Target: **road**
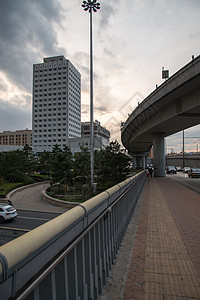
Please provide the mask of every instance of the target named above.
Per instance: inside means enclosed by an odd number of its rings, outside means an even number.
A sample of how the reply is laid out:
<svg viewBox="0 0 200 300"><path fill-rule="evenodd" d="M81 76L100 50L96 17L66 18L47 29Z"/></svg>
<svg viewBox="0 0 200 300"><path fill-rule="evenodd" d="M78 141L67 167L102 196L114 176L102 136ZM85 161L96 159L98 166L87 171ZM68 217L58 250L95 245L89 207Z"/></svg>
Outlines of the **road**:
<svg viewBox="0 0 200 300"><path fill-rule="evenodd" d="M21 191L16 193L11 196L11 200L14 206L17 210L18 214L17 218L11 221L0 224L0 245L2 245L17 237L45 223L63 213L67 211L67 208L53 206L46 202L42 198L42 190L49 186L45 182L44 184L33 186Z"/></svg>
<svg viewBox="0 0 200 300"><path fill-rule="evenodd" d="M189 178L187 173L177 172L177 174L169 174L167 175L168 177L173 179L184 185L193 191L199 194L200 194L200 178Z"/></svg>
<svg viewBox="0 0 200 300"><path fill-rule="evenodd" d="M17 211L18 213L18 217L13 220L3 223L0 227L4 227L8 228L17 229L31 230L43 224L60 215L60 213L44 212L35 211L23 210L18 209Z"/></svg>
<svg viewBox="0 0 200 300"><path fill-rule="evenodd" d="M27 188L14 194L11 196L11 200L13 204L16 209L24 209L38 211L45 212L43 211L63 213L67 211L68 209L66 208L53 206L42 199L42 190L48 187L49 186L48 182L43 184L30 186Z"/></svg>
<svg viewBox="0 0 200 300"><path fill-rule="evenodd" d="M41 225L60 215L62 213L42 212L38 211L22 210L18 209L17 211L18 213L18 217L13 220L0 224L0 245L2 245L12 240Z"/></svg>

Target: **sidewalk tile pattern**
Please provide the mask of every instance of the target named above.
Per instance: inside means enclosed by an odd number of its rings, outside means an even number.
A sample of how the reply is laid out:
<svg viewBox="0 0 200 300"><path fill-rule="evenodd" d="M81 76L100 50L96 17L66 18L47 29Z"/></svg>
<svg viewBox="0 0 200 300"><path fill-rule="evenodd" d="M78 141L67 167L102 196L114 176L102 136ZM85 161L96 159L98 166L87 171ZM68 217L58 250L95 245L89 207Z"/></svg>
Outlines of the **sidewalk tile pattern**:
<svg viewBox="0 0 200 300"><path fill-rule="evenodd" d="M124 300L130 299L143 300L151 300L200 299L200 196L171 179L167 178L155 178L146 180L142 211L135 241L129 273L124 294Z"/></svg>

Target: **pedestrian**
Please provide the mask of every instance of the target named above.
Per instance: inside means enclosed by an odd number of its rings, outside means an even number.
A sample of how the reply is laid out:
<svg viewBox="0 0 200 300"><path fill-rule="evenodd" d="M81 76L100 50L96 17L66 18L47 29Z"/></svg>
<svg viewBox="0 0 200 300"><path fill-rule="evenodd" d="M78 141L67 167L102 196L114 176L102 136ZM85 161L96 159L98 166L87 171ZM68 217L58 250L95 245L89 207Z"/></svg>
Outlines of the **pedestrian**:
<svg viewBox="0 0 200 300"><path fill-rule="evenodd" d="M147 178L150 177L149 171L147 167L146 172L146 176Z"/></svg>
<svg viewBox="0 0 200 300"><path fill-rule="evenodd" d="M8 200L8 204L12 206L13 206L13 205L11 201L12 200Z"/></svg>
<svg viewBox="0 0 200 300"><path fill-rule="evenodd" d="M151 177L152 179L153 170L151 166L149 169L150 178Z"/></svg>

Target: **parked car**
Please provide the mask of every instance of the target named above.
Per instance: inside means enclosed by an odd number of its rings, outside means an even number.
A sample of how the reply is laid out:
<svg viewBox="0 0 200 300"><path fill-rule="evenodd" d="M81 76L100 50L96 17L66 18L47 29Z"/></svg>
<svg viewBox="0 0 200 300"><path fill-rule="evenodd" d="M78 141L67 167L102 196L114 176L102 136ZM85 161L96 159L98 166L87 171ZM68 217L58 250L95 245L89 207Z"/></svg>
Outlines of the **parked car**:
<svg viewBox="0 0 200 300"><path fill-rule="evenodd" d="M188 172L188 177L193 177L191 178L196 177L200 177L200 169L198 168L191 168Z"/></svg>
<svg viewBox="0 0 200 300"><path fill-rule="evenodd" d="M9 220L13 219L17 217L17 212L15 208L11 205L3 203L1 203L0 206L0 223L2 223L8 220Z"/></svg>
<svg viewBox="0 0 200 300"><path fill-rule="evenodd" d="M173 166L167 166L166 171L167 174L176 174L177 172L176 168Z"/></svg>
<svg viewBox="0 0 200 300"><path fill-rule="evenodd" d="M188 167L185 167L182 169L183 173L188 173L188 171L192 168Z"/></svg>
<svg viewBox="0 0 200 300"><path fill-rule="evenodd" d="M182 167L178 166L176 166L177 173L178 172L182 172Z"/></svg>

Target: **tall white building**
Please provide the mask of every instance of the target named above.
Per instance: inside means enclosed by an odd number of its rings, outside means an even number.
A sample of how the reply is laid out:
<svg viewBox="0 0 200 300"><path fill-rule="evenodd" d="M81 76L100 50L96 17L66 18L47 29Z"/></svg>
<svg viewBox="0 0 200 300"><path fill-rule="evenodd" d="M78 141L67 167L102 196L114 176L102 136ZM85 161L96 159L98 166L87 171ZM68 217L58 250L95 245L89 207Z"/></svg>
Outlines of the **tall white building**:
<svg viewBox="0 0 200 300"><path fill-rule="evenodd" d="M43 63L35 64L33 66L33 97L32 120L32 143L34 152L39 153L45 151L51 151L54 145L56 144L61 147L63 147L68 144L68 139L73 138L81 137L81 76L77 69L72 64L72 63L63 56L57 56L55 57L44 58Z"/></svg>

